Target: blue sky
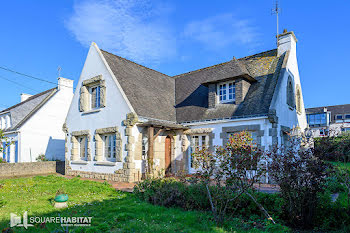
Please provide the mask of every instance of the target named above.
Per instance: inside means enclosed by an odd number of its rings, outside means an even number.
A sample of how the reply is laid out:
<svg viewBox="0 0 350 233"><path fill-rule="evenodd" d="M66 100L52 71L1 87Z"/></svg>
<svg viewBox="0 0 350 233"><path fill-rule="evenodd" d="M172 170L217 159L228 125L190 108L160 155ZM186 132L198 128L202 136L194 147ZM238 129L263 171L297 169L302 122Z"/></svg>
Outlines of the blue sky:
<svg viewBox="0 0 350 233"><path fill-rule="evenodd" d="M76 84L79 78L91 41L95 41L101 48L167 74L174 75L230 60L234 56L238 58L275 48L276 17L270 13L275 0L241 0L201 1L197 0L185 1L111 0L99 1L83 0L79 1L45 0L28 1L20 0L2 1L0 13L1 31L0 37L1 45L0 66L8 68L57 83L57 66L62 67L61 75L66 78L74 79ZM343 0L327 1L279 0L282 11L280 17L280 32L285 28L294 31L298 39L297 49L300 75L302 84L305 106L309 107L350 103L349 79L350 55L349 39L350 35L350 22L349 17L350 1ZM29 79L0 69L0 110L19 102L21 93L35 94L50 88L54 85Z"/></svg>

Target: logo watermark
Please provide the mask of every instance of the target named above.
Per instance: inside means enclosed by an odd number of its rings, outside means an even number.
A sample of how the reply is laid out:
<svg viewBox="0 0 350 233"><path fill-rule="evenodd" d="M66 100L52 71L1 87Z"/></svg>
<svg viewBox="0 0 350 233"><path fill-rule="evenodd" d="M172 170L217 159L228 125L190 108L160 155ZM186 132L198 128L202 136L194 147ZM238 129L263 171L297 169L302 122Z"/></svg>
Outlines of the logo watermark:
<svg viewBox="0 0 350 233"><path fill-rule="evenodd" d="M44 217L34 216L28 217L28 214L26 210L23 214L23 218L21 220L21 216L19 216L13 213L10 214L11 219L10 220L10 227L23 227L27 229L28 227L33 226L35 225L33 224L39 224L54 223L61 224L62 227L67 226L91 226L91 223L92 217L59 217L61 216L55 217Z"/></svg>

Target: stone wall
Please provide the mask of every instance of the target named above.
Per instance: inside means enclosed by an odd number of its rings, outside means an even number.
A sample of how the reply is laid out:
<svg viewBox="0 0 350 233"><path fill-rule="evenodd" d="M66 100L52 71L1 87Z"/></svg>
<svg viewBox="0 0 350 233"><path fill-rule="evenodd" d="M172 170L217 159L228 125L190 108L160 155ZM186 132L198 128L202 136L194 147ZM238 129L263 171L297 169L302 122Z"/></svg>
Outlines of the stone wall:
<svg viewBox="0 0 350 233"><path fill-rule="evenodd" d="M79 176L85 178L95 179L112 181L121 182L136 182L141 181L141 175L143 175L139 172L132 173L132 175L130 175L130 169L121 169L114 172L116 173L99 173L93 172L81 171L69 169L66 170L66 175L75 176Z"/></svg>
<svg viewBox="0 0 350 233"><path fill-rule="evenodd" d="M24 176L38 175L49 174L55 174L56 172L56 161L46 161L42 162L35 162L13 163L0 163L0 178L8 178Z"/></svg>

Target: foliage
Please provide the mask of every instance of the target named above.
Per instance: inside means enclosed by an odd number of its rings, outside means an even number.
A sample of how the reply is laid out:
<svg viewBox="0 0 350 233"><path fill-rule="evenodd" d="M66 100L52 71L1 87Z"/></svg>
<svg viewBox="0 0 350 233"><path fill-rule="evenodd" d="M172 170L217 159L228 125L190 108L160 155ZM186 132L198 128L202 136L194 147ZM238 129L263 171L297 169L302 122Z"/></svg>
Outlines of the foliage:
<svg viewBox="0 0 350 233"><path fill-rule="evenodd" d="M167 207L179 207L185 210L191 210L212 211L208 197L206 185L203 183L192 183L188 182L190 178L187 178L187 182L183 182L172 178L154 178L145 180L135 186L134 193L139 199L146 201L155 205L159 205ZM261 212L257 207L255 202L246 194L243 194L228 204L226 214L226 220L231 222L233 218L239 218L243 221L261 222L261 223L265 224L264 219L265 216L261 214ZM273 213L273 218L280 219L281 213L281 205L283 204L283 200L278 194L254 193L254 195L259 203L269 208L267 209ZM219 187L211 185L209 188L211 193L215 193L224 192L225 187ZM224 189L220 191L215 191L218 188Z"/></svg>
<svg viewBox="0 0 350 233"><path fill-rule="evenodd" d="M9 141L8 137L6 137L4 133L0 128L0 153L4 153L5 150L6 152L6 148L10 146L13 143ZM0 158L0 163L6 163L6 160L4 158Z"/></svg>
<svg viewBox="0 0 350 233"><path fill-rule="evenodd" d="M215 152L213 153L207 148L203 148L194 152L193 154L194 160L194 165L197 170L197 175L199 182L205 184L212 213L217 223L221 224L224 220L228 206L232 202L244 193L251 198L266 216L266 217L274 222L267 212L257 201L251 194L249 190L253 189L253 184L260 181L266 170L262 164L258 163L264 160L262 151L253 144L253 140L250 133L245 131L233 134L229 139L229 141L224 147L217 147ZM215 186L215 189L210 189L210 186Z"/></svg>
<svg viewBox="0 0 350 233"><path fill-rule="evenodd" d="M36 159L37 162L45 161L49 161L48 160L45 155L46 154L40 154Z"/></svg>
<svg viewBox="0 0 350 233"><path fill-rule="evenodd" d="M257 232L267 232L256 228L249 222L242 222L238 219L233 222L229 222L222 228L217 227L214 221L208 214L196 211L184 211L178 208L167 208L153 205L139 200L132 194L118 192L108 184L78 179L78 178L69 179L57 176L36 176L36 177L12 179L0 180L5 185L0 191L0 230L9 227L10 217L10 213L15 213L18 215L22 215L24 211L28 211L28 216L49 217L77 217L88 216L92 217L92 222L90 227L69 227L68 232L185 232ZM53 207L50 200L57 190L57 189L63 187L69 194L68 208L58 210ZM62 228L59 224L51 223L47 223L43 226L37 226L25 228L21 227L17 227L13 228L15 232L64 232Z"/></svg>
<svg viewBox="0 0 350 233"><path fill-rule="evenodd" d="M291 140L291 145L287 148L274 148L268 155L270 159L269 168L269 176L280 186L282 198L284 199L283 211L284 217L288 224L294 227L311 228L314 226L314 220L316 213L316 209L319 202L318 194L324 192L325 185L330 165L315 157L312 150L300 147L296 142L298 140Z"/></svg>
<svg viewBox="0 0 350 233"><path fill-rule="evenodd" d="M316 156L322 159L329 161L333 161L350 162L350 134L342 134L338 136L339 135L330 134L330 135L326 137L316 138L314 139L315 155Z"/></svg>

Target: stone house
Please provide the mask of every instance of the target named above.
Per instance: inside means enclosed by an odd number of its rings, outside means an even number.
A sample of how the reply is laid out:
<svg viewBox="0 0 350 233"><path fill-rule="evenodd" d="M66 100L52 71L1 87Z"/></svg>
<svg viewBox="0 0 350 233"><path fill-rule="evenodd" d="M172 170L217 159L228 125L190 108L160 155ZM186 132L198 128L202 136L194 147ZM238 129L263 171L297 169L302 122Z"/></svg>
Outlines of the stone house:
<svg viewBox="0 0 350 233"><path fill-rule="evenodd" d="M62 131L62 124L64 124L69 107L73 97L73 80L62 78L58 78L58 86L35 95L21 94L21 102L4 110L0 111L0 128L8 139L8 142L2 141L0 147L9 142L13 142L0 155L4 160L11 163L18 162L35 162L39 155L44 154L48 160L64 160L65 156L64 149L65 135Z"/></svg>
<svg viewBox="0 0 350 233"><path fill-rule="evenodd" d="M93 42L89 50L63 129L66 134L66 174L84 177L131 182L141 180L147 171L173 174L182 171L193 173L191 153L197 148L204 146L211 148L216 145L223 145L232 133L244 130L249 131L257 145L267 150L273 145L285 143L290 129L296 125L303 129L307 126L297 62L296 47L297 40L293 32L284 31L279 37L278 48L272 50L244 57L172 77L100 49Z"/></svg>

